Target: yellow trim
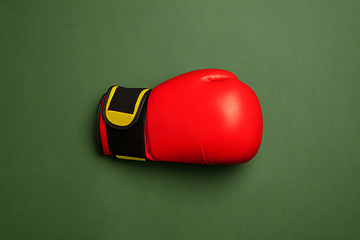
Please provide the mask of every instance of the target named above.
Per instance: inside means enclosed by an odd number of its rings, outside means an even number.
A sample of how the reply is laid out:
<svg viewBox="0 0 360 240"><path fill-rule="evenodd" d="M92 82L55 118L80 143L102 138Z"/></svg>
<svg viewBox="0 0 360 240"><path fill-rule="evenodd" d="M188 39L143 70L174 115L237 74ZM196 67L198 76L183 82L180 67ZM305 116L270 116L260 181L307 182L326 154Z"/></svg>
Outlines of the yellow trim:
<svg viewBox="0 0 360 240"><path fill-rule="evenodd" d="M119 159L128 160L143 161L146 161L145 158L141 158L126 156L117 155L115 156Z"/></svg>
<svg viewBox="0 0 360 240"><path fill-rule="evenodd" d="M139 95L136 102L134 110L132 114L126 113L110 110L108 110L111 101L115 92L118 87L119 86L115 86L111 89L106 106L105 112L107 120L110 122L115 125L120 126L128 126L132 122L135 117L139 107L141 101L144 95L150 89L144 89Z"/></svg>

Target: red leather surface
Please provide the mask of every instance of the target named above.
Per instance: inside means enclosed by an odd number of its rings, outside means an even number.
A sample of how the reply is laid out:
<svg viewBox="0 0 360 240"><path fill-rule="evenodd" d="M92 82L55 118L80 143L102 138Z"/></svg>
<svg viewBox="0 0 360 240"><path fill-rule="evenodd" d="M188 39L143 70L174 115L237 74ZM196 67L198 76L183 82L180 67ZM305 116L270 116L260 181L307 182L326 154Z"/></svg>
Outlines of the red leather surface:
<svg viewBox="0 0 360 240"><path fill-rule="evenodd" d="M153 89L149 96L145 127L145 133L146 155L148 159L156 161L167 161L206 164L234 164L246 162L255 156L261 144L263 126L261 109L259 101L253 90L245 84L238 80L236 76L228 71L215 69L202 69L180 75L164 82Z"/></svg>
<svg viewBox="0 0 360 240"><path fill-rule="evenodd" d="M108 145L106 130L106 123L104 122L103 115L103 108L105 97L105 95L102 100L102 102L100 112L99 126L100 138L102 146L103 153L106 155L112 155L110 152Z"/></svg>

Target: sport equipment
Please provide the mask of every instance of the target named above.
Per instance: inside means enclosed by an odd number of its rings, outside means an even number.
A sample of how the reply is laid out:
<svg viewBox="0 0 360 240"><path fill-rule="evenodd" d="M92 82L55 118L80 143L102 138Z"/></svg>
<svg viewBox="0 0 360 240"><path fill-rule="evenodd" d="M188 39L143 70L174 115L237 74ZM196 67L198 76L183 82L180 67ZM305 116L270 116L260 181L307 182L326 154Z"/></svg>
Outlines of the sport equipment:
<svg viewBox="0 0 360 240"><path fill-rule="evenodd" d="M258 98L251 88L237 79L235 75L229 71L217 69L203 69L189 72L165 81L151 90L144 88L126 88L119 86L112 86L101 99L98 109L97 119L98 137L102 152L107 155L114 155L119 158L133 160L164 161L201 164L234 164L247 162L255 156L261 144L263 128L262 112Z"/></svg>

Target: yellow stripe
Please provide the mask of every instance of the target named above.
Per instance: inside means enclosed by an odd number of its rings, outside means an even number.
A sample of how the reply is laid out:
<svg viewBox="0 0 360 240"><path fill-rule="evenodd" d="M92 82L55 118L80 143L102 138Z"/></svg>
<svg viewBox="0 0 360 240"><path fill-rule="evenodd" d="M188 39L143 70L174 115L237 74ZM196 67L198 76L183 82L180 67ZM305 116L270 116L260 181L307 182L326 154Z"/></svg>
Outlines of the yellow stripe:
<svg viewBox="0 0 360 240"><path fill-rule="evenodd" d="M106 109L107 111L110 105L110 103L112 99L116 89L118 88L118 86L114 86L113 88L112 86L111 92L110 92L106 106Z"/></svg>
<svg viewBox="0 0 360 240"><path fill-rule="evenodd" d="M143 161L146 161L145 158L141 158L133 157L125 156L117 155L115 156L119 159L128 160Z"/></svg>
<svg viewBox="0 0 360 240"><path fill-rule="evenodd" d="M111 89L106 106L106 116L109 121L113 124L119 126L126 126L130 124L133 120L134 119L139 107L141 101L143 96L150 89L144 89L139 95L136 102L134 110L132 114L126 113L110 110L108 110L111 101L115 92L118 87L119 86L115 86Z"/></svg>

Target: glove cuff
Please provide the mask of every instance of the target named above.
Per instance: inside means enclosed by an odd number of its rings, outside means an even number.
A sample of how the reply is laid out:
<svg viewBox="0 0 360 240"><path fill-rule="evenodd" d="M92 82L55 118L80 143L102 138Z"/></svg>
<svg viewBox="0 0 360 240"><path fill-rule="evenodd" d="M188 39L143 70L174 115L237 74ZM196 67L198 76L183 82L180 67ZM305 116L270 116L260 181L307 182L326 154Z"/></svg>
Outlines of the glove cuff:
<svg viewBox="0 0 360 240"><path fill-rule="evenodd" d="M103 153L106 155L114 155L118 158L124 159L146 161L144 137L144 127L148 96L151 90L144 88L126 88L119 86L111 86L108 90L106 94L102 97L98 107L97 118L97 123L98 141Z"/></svg>

